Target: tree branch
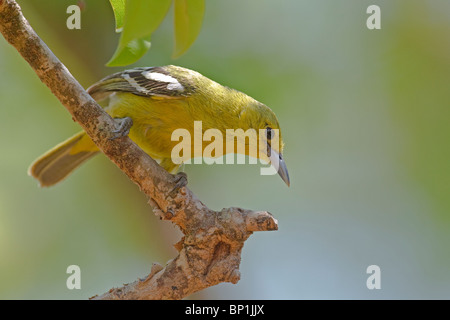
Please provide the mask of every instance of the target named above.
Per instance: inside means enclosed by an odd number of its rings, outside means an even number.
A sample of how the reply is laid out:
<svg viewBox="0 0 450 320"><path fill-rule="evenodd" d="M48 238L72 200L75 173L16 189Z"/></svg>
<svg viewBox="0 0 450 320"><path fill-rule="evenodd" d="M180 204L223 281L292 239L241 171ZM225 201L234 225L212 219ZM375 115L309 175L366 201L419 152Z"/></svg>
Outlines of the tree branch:
<svg viewBox="0 0 450 320"><path fill-rule="evenodd" d="M146 279L140 279L121 288L115 288L92 299L180 299L202 289L224 282L236 283L240 279L239 266L241 258L241 250L246 239L255 231L277 230L277 222L270 213L234 208L224 209L218 212L208 209L188 188L183 187L173 194L176 183L175 177L163 169L128 137L111 140L112 133L116 128L116 123L90 96L33 30L23 15L18 4L12 0L0 0L0 31L4 37L22 56L30 65L41 80L61 102L104 154L110 158L149 198L155 214L165 220L169 220L180 228L185 236L175 246L179 252L177 257L167 263L165 267L154 263Z"/></svg>

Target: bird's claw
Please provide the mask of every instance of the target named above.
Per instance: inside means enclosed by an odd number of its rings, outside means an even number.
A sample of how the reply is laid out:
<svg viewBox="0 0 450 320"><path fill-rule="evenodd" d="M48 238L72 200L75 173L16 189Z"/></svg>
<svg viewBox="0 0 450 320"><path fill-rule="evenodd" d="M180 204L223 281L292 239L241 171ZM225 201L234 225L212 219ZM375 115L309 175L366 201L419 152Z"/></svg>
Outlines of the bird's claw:
<svg viewBox="0 0 450 320"><path fill-rule="evenodd" d="M112 131L112 136L108 139L110 140L114 140L118 138L124 137L128 135L133 124L132 118L128 117L123 117L125 118L113 118L117 125L116 128L117 129Z"/></svg>
<svg viewBox="0 0 450 320"><path fill-rule="evenodd" d="M182 172L180 172L174 175L174 177L175 187L169 192L169 196L173 197L172 198L176 196L176 194L182 187L186 186L188 182L186 173Z"/></svg>

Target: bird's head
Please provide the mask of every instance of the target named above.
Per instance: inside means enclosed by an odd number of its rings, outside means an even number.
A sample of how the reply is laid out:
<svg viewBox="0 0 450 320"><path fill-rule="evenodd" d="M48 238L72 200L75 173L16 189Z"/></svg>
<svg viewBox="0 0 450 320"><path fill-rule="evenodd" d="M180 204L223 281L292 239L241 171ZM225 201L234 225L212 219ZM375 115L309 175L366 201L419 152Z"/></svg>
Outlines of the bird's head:
<svg viewBox="0 0 450 320"><path fill-rule="evenodd" d="M277 117L271 109L265 105L257 101L253 101L249 104L240 112L240 122L241 128L245 130L254 128L258 136L258 152L257 157L263 161L272 164L285 183L289 186L290 182L288 171L283 156L284 143L283 142L279 124Z"/></svg>

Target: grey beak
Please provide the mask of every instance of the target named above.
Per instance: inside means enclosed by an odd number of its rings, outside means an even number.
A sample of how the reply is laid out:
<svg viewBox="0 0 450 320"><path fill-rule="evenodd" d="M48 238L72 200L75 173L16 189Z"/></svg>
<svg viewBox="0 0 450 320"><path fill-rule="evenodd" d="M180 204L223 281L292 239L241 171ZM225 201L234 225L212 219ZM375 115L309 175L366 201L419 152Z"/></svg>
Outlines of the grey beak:
<svg viewBox="0 0 450 320"><path fill-rule="evenodd" d="M277 171L279 175L289 188L290 184L290 180L287 167L285 162L282 156L282 154L279 154L273 150L271 150L271 154L270 158L271 162L275 167L276 168L278 164L278 171Z"/></svg>
<svg viewBox="0 0 450 320"><path fill-rule="evenodd" d="M282 179L286 184L289 188L290 184L290 180L288 170L285 162L282 156L282 154L280 154L279 157L279 166L278 173Z"/></svg>

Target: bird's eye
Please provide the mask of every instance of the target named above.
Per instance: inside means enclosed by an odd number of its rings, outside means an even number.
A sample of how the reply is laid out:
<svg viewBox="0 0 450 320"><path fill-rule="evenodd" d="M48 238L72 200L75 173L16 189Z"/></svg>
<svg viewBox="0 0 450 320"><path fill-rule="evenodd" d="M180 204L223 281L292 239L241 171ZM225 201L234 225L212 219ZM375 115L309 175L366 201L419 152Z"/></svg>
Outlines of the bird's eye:
<svg viewBox="0 0 450 320"><path fill-rule="evenodd" d="M271 140L273 136L273 132L272 128L268 127L266 129L266 136L268 140Z"/></svg>

